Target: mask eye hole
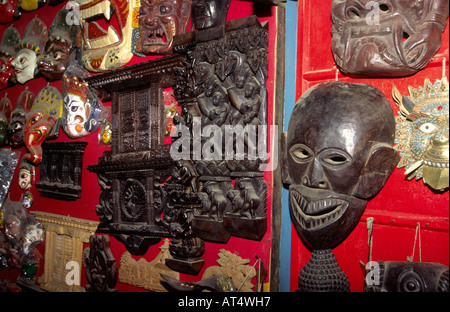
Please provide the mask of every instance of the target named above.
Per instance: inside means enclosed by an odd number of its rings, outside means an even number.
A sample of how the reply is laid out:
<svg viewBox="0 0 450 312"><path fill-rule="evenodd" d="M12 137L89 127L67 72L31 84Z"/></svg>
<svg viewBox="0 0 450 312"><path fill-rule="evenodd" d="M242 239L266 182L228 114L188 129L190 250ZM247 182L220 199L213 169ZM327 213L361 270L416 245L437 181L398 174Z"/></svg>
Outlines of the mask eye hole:
<svg viewBox="0 0 450 312"><path fill-rule="evenodd" d="M326 166L330 167L335 167L344 166L350 163L351 163L352 159L350 155L349 155L345 152L341 150L329 149L327 149L321 152L319 157L322 163Z"/></svg>
<svg viewBox="0 0 450 312"><path fill-rule="evenodd" d="M331 155L330 155L325 158L324 157L324 161L330 164L335 165L345 164L348 160L345 156L339 155L337 154L333 155L335 154Z"/></svg>
<svg viewBox="0 0 450 312"><path fill-rule="evenodd" d="M305 162L312 158L313 156L313 152L306 146L302 144L298 144L293 146L292 146L289 152L294 161L301 163Z"/></svg>
<svg viewBox="0 0 450 312"><path fill-rule="evenodd" d="M434 124L430 123L426 123L422 124L419 128L419 130L423 132L428 134L433 132L437 127Z"/></svg>

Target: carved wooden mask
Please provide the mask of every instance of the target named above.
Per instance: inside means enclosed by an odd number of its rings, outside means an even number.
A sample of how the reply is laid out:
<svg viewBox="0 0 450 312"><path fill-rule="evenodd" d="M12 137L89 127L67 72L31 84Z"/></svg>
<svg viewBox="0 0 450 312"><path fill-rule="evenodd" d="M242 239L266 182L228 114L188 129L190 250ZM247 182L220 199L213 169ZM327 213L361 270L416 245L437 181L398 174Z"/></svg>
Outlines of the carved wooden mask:
<svg viewBox="0 0 450 312"><path fill-rule="evenodd" d="M72 25L67 24L67 21L70 21L70 14L74 14L73 11L66 9L61 9L57 14L49 30L49 36L43 56L38 58L37 63L39 72L49 81L60 80L70 61L75 59L77 41L81 31L80 26L73 22L69 23Z"/></svg>
<svg viewBox="0 0 450 312"><path fill-rule="evenodd" d="M366 0L333 0L332 11L332 50L336 64L342 72L347 74L379 77L388 76L409 76L426 67L441 46L442 32L445 28L449 9L449 0L425 0L421 1L397 0L370 1Z"/></svg>
<svg viewBox="0 0 450 312"><path fill-rule="evenodd" d="M172 52L173 36L180 34L185 33L187 29L191 14L192 0L142 0L141 5L139 19L140 40L136 42L136 51L145 54L167 54Z"/></svg>
<svg viewBox="0 0 450 312"><path fill-rule="evenodd" d="M137 0L118 0L90 1L76 0L80 4L81 16L81 23L83 38L82 63L86 69L93 72L101 72L114 69L124 65L130 61L133 55L131 51L132 37L132 13L136 5ZM116 30L111 24L106 31L94 19L104 18L107 23L115 16L117 20L120 30ZM109 9L112 6L114 10Z"/></svg>
<svg viewBox="0 0 450 312"><path fill-rule="evenodd" d="M11 64L15 70L15 76L18 83L22 84L34 78L37 71L37 56L42 54L46 42L48 37L48 32L46 24L41 20L35 16L27 26L21 43L18 47L19 51Z"/></svg>
<svg viewBox="0 0 450 312"><path fill-rule="evenodd" d="M48 138L52 138L57 137L59 129L61 116L63 111L63 103L61 94L55 87L47 86L40 91L36 98L30 111L27 115L27 121L25 129L25 145L28 151L25 157L27 161L34 165L38 165L42 158L42 143Z"/></svg>
<svg viewBox="0 0 450 312"><path fill-rule="evenodd" d="M317 85L306 92L295 106L290 119L287 137L285 155L289 176L286 182L290 185L290 209L294 224L305 245L311 249L332 249L344 241L358 223L368 201L378 193L397 164L399 156L393 149L395 122L391 106L385 96L376 88L363 84L339 82L328 82Z"/></svg>
<svg viewBox="0 0 450 312"><path fill-rule="evenodd" d="M17 148L23 146L24 133L24 129L26 122L26 115L30 110L32 106L33 102L35 98L34 94L30 91L24 90L20 95L16 104L16 108L14 110L11 115L11 120L8 126L7 132L9 145L13 148Z"/></svg>
<svg viewBox="0 0 450 312"><path fill-rule="evenodd" d="M229 7L231 0L193 0L192 17L192 23L196 30L200 30L214 27L226 24L225 23Z"/></svg>

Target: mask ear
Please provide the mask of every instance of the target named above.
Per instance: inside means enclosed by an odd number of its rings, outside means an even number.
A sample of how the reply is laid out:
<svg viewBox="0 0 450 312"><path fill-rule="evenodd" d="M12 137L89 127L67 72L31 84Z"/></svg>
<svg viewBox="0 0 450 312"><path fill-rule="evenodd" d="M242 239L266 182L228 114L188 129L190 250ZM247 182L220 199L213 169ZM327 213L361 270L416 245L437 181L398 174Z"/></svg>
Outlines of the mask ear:
<svg viewBox="0 0 450 312"><path fill-rule="evenodd" d="M357 188L354 194L355 197L368 200L376 195L382 189L392 172L395 168L400 158L399 154L391 147L379 145L373 148L371 155L363 169Z"/></svg>
<svg viewBox="0 0 450 312"><path fill-rule="evenodd" d="M288 185L292 184L292 180L289 173L288 167L288 163L287 158L288 160L287 141L287 132L285 132L281 134L280 148L282 156L281 159L281 172L282 180L283 184L288 184Z"/></svg>

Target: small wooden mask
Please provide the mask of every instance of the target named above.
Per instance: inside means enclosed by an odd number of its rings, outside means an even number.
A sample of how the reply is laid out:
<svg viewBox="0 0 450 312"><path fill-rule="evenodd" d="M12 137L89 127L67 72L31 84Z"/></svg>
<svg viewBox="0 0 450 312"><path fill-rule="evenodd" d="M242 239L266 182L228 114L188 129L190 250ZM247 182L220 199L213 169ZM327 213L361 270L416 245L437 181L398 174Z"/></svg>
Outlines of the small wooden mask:
<svg viewBox="0 0 450 312"><path fill-rule="evenodd" d="M39 72L49 81L60 80L64 72L71 62L75 61L77 52L78 41L81 35L81 30L80 26L73 22L70 18L71 14L75 13L71 10L65 9L61 9L57 14L49 30L49 37L45 47L45 50L42 56L38 57L37 64Z"/></svg>
<svg viewBox="0 0 450 312"><path fill-rule="evenodd" d="M56 88L51 86L47 86L40 91L36 98L30 111L27 115L27 121L25 129L25 145L29 153L25 155L25 159L30 163L34 165L38 165L42 159L42 144L46 139L55 138L58 136L59 130L63 109L63 102L61 93Z"/></svg>
<svg viewBox="0 0 450 312"><path fill-rule="evenodd" d="M191 14L192 0L142 0L141 5L139 19L139 25L140 39L136 44L136 51L145 54L167 54L172 52L173 36L180 34L185 33L187 29Z"/></svg>
<svg viewBox="0 0 450 312"><path fill-rule="evenodd" d="M27 26L21 43L20 43L16 57L11 63L14 68L16 80L21 84L23 84L32 79L34 79L37 72L37 56L42 54L46 42L48 37L48 32L46 24L41 20L35 16Z"/></svg>

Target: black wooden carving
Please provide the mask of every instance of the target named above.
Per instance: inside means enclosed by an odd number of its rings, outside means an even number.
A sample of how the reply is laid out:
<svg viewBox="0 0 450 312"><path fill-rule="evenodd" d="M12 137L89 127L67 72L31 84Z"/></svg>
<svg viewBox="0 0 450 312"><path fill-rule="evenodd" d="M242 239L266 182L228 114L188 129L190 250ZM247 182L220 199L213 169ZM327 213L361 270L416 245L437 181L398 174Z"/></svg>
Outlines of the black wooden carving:
<svg viewBox="0 0 450 312"><path fill-rule="evenodd" d="M41 196L69 201L78 199L81 195L81 185L82 173L83 157L87 142L78 141L80 142L47 142L42 145L43 151L43 157L40 166L40 180L36 184Z"/></svg>
<svg viewBox="0 0 450 312"><path fill-rule="evenodd" d="M258 139L265 143L266 132L259 132L253 137L245 131L259 130L258 126L267 126L267 95L266 86L268 58L268 33L266 27L261 25L255 15L250 17L229 21L222 26L175 36L173 50L185 56L182 67L175 68L176 78L174 86L174 93L182 108L182 114L175 122L179 127L186 126L190 131L192 139L189 145L189 151L182 155L182 159L189 158L195 180L190 180L191 190L195 191L198 207L194 210L191 224L193 232L199 237L208 241L227 242L231 235L250 239L261 240L267 229L266 203L267 187L261 167L267 158L263 155L250 153L258 149ZM205 135L204 130L213 125L222 135L222 141L212 149L222 151L213 159L204 156L204 149L215 137ZM185 138L181 135L172 139L175 145ZM235 133L227 137L227 130L234 126ZM244 148L239 150L239 141ZM232 146L231 150L226 147Z"/></svg>
<svg viewBox="0 0 450 312"><path fill-rule="evenodd" d="M91 171L97 173L101 189L100 202L96 209L101 222L96 232L111 234L125 244L130 253L144 255L150 245L158 243L162 237L170 237L169 228L160 220L162 212L158 204L159 196L159 184L165 182L170 175L173 162L169 154L170 145L164 145L164 111L163 90L171 85L174 78L173 68L181 64L182 57L175 55L150 61L88 78L87 81L91 88L96 89L103 100L111 99L113 133L111 143L111 150L104 153L98 164L87 167Z"/></svg>
<svg viewBox="0 0 450 312"><path fill-rule="evenodd" d="M116 292L115 286L117 281L117 268L116 261L111 252L110 247L110 238L106 235L92 235L90 238L90 247L86 248L83 253L83 262L86 267L86 278L89 284L85 286L86 291L91 292Z"/></svg>
<svg viewBox="0 0 450 312"><path fill-rule="evenodd" d="M132 254L143 255L151 244L156 244L163 237L171 237L170 252L173 257L165 261L172 269L188 274L197 275L205 262L201 258L205 251L205 241L226 242L231 235L260 241L267 229L267 187L262 169L266 159L266 128L257 129L267 125L267 94L266 89L268 36L267 29L261 25L256 16L228 22L222 26L175 36L173 47L175 54L91 77L85 81L105 100L111 99L113 132L110 151L105 152L97 164L87 167L92 172L97 173L101 194L96 210L101 222L96 232L109 234L123 242ZM202 156L202 147L210 143L210 138L201 136L208 124L218 131L225 131L228 126L235 126L235 134L218 143L224 150L227 145L233 146L228 154L217 160ZM164 144L164 111L163 89L172 86L182 111L174 120L177 131L172 134L172 144ZM263 148L257 148L259 138ZM183 129L187 129L187 136L182 135ZM193 150L200 148L200 156Z"/></svg>

